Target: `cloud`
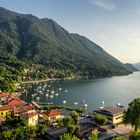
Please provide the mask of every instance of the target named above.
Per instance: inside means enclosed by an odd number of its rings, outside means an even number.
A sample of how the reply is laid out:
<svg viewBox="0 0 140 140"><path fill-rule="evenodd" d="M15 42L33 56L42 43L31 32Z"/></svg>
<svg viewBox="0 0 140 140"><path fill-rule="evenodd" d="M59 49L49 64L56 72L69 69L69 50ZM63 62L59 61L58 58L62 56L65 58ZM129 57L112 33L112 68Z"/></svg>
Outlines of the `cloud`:
<svg viewBox="0 0 140 140"><path fill-rule="evenodd" d="M114 3L110 3L109 0L90 0L91 4L95 5L101 8L104 8L105 10L112 11L116 8Z"/></svg>

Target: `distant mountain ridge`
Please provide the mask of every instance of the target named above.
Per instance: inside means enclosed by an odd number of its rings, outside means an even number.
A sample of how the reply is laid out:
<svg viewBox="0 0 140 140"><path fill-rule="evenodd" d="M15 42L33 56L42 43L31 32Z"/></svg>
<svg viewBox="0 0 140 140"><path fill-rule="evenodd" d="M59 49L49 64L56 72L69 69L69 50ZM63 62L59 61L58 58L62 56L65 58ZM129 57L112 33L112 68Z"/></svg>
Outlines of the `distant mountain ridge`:
<svg viewBox="0 0 140 140"><path fill-rule="evenodd" d="M138 63L137 63L131 64L139 70L140 70L140 62Z"/></svg>
<svg viewBox="0 0 140 140"><path fill-rule="evenodd" d="M125 63L127 64L124 64L126 68L127 69L129 69L127 70L134 72L139 70L136 68L136 67L129 63Z"/></svg>
<svg viewBox="0 0 140 140"><path fill-rule="evenodd" d="M12 60L16 61L19 60L29 64L39 64L43 65L47 68L53 68L61 70L66 70L68 69L80 73L80 75L89 75L99 77L105 76L122 75L132 73L120 61L110 55L106 52L99 46L85 37L77 34L70 33L63 28L54 21L48 18L40 19L32 15L28 14L27 15L15 13L4 8L0 8L0 54L1 60Z"/></svg>

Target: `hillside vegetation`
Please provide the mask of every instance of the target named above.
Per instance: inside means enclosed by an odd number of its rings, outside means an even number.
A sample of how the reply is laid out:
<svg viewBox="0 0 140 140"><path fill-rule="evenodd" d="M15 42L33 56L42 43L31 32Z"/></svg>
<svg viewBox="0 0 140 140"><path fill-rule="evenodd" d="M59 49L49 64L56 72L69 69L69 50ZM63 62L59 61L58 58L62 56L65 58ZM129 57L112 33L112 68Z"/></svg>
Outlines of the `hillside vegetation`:
<svg viewBox="0 0 140 140"><path fill-rule="evenodd" d="M0 57L1 57L0 61L2 65L6 65L11 68L18 70L18 71L23 73L24 69L28 69L28 80L38 78L48 77L52 78L55 77L59 78L75 76L103 77L111 76L116 75L123 75L131 73L122 63L110 55L106 52L99 46L85 37L77 34L70 33L63 28L54 21L48 18L40 19L34 16L29 14L25 15L16 13L5 9L0 7ZM11 65L11 62L23 64L17 68L17 65Z"/></svg>

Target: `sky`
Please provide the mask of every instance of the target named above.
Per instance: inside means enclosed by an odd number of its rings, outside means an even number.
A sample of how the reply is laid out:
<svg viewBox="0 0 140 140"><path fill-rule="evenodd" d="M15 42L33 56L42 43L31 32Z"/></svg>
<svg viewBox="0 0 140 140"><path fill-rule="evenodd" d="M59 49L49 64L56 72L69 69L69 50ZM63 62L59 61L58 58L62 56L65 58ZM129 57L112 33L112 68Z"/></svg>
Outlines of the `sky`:
<svg viewBox="0 0 140 140"><path fill-rule="evenodd" d="M140 0L0 0L0 6L19 13L28 14L32 14L40 18L46 18L44 17L50 18L54 20L63 27L70 32L75 33L86 36L88 38L102 47L106 51L124 63L133 63L140 62Z"/></svg>

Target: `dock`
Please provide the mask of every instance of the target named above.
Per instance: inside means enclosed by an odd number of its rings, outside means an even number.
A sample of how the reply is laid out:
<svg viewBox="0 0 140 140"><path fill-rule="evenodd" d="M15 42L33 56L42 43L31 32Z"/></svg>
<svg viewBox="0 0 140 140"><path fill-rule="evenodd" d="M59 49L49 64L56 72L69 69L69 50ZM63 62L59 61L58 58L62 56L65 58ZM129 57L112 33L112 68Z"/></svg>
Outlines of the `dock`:
<svg viewBox="0 0 140 140"><path fill-rule="evenodd" d="M37 102L33 101L31 102L36 108L41 109L41 107Z"/></svg>

